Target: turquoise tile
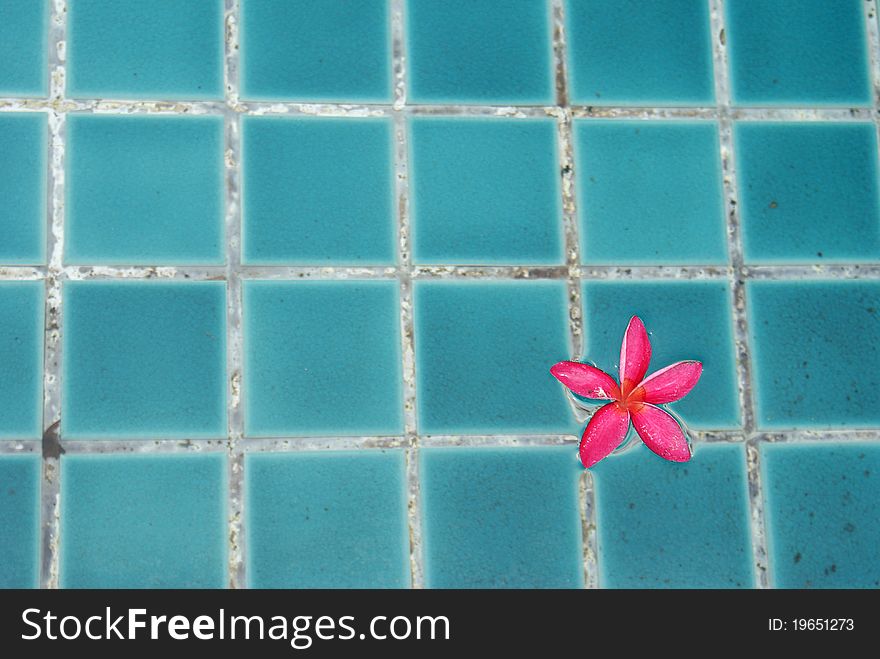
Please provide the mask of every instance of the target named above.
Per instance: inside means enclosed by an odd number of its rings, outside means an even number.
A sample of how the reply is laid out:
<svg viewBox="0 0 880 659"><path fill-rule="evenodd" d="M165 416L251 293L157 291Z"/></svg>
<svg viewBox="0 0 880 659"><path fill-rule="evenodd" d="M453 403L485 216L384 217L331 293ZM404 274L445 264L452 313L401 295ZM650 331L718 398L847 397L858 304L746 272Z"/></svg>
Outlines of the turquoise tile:
<svg viewBox="0 0 880 659"><path fill-rule="evenodd" d="M0 115L0 197L4 201L0 207L0 265L39 265L45 262L46 228L48 131L46 115L42 113L12 113Z"/></svg>
<svg viewBox="0 0 880 659"><path fill-rule="evenodd" d="M243 121L243 186L244 260L249 263L272 264L390 264L396 261L397 220L394 210L394 167L392 123L386 119L248 118Z"/></svg>
<svg viewBox="0 0 880 659"><path fill-rule="evenodd" d="M544 104L553 102L553 84L552 80L550 10L546 2L531 0L506 0L502 3L495 0L408 0L406 4L409 89L411 100L418 103L441 102Z"/></svg>
<svg viewBox="0 0 880 659"><path fill-rule="evenodd" d="M566 0L569 70L573 102L591 105L714 105L714 90L709 7L705 0L615 0Z"/></svg>
<svg viewBox="0 0 880 659"><path fill-rule="evenodd" d="M49 0L0 0L0 95L29 97L36 96L44 96L48 94L48 66L47 59L48 49L47 38L49 26Z"/></svg>
<svg viewBox="0 0 880 659"><path fill-rule="evenodd" d="M175 117L74 115L68 120L67 205L65 259L72 264L150 265L191 265L223 262L225 248L223 235L224 201L223 121L221 117Z"/></svg>
<svg viewBox="0 0 880 659"><path fill-rule="evenodd" d="M552 281L516 282L460 282L418 281L415 286L415 341L419 423L421 432L432 434L468 434L565 433L576 432L577 427L562 391L549 373L550 366L571 356L568 335L567 295L564 283Z"/></svg>
<svg viewBox="0 0 880 659"><path fill-rule="evenodd" d="M241 54L242 96L248 99L346 101L390 101L392 73L389 6L387 0L322 0L318 2L291 2L287 0L241 0L241 23L240 34Z"/></svg>
<svg viewBox="0 0 880 659"><path fill-rule="evenodd" d="M702 429L736 428L740 425L738 393L734 356L735 346L732 333L731 300L728 284L715 281L643 281L639 282L589 282L583 288L585 331L585 346L584 357L617 378L621 342L630 317L637 314L643 321L650 335L653 350L649 374L677 361L691 359L702 361L704 368L700 382L688 396L669 406L680 413L690 427Z"/></svg>
<svg viewBox="0 0 880 659"><path fill-rule="evenodd" d="M880 198L878 194L877 142L874 124L865 123L836 124L824 122L791 124L771 123L742 123L735 126L735 134L745 259L752 263L818 263L824 261L880 261Z"/></svg>
<svg viewBox="0 0 880 659"><path fill-rule="evenodd" d="M250 436L392 435L402 433L402 375L398 283L394 281L295 282L248 281L244 285L244 373L245 431Z"/></svg>
<svg viewBox="0 0 880 659"><path fill-rule="evenodd" d="M223 454L189 455L105 455L65 455L61 461L61 530L60 583L63 588L221 588L226 585L227 531L226 506L226 460Z"/></svg>
<svg viewBox="0 0 880 659"><path fill-rule="evenodd" d="M225 325L226 307L225 284L214 282L91 282L68 282L64 287L63 384L63 434L70 438L197 438L226 436L226 332Z"/></svg>
<svg viewBox="0 0 880 659"><path fill-rule="evenodd" d="M223 22L223 0L192 0L182 3L177 0L68 0L67 94L76 98L177 99L190 100L223 98L224 27Z"/></svg>
<svg viewBox="0 0 880 659"><path fill-rule="evenodd" d="M247 485L248 577L251 588L408 588L410 583L405 456L402 451L359 451L282 454L251 454L247 456L245 470Z"/></svg>
<svg viewBox="0 0 880 659"><path fill-rule="evenodd" d="M861 0L803 0L793 3L788 0L727 0L726 5L726 35L730 58L732 93L735 102L745 105L868 105L870 101L867 51L862 4Z"/></svg>
<svg viewBox="0 0 880 659"><path fill-rule="evenodd" d="M418 263L497 264L543 264L563 262L559 181L556 147L556 128L554 120L454 119L420 118L410 122L414 258Z"/></svg>
<svg viewBox="0 0 880 659"><path fill-rule="evenodd" d="M669 463L656 456L643 446L601 462L592 470L596 494L599 572L600 587L612 588L754 588L745 453L743 444L700 444L689 463Z"/></svg>
<svg viewBox="0 0 880 659"><path fill-rule="evenodd" d="M0 286L0 386L0 439L39 439L42 434L42 389L44 310L44 285L40 282L2 282Z"/></svg>
<svg viewBox="0 0 880 659"><path fill-rule="evenodd" d="M880 281L755 281L746 283L757 422L766 429L849 427L872 427L880 425L880 412L873 395L880 382Z"/></svg>
<svg viewBox="0 0 880 659"><path fill-rule="evenodd" d="M430 588L579 588L583 586L583 563L581 522L578 507L578 479L582 472L573 446L557 447L497 449L489 448L423 449L420 454L420 471L423 543L426 586Z"/></svg>
<svg viewBox="0 0 880 659"><path fill-rule="evenodd" d="M580 216L582 261L593 264L720 264L728 262L718 132L716 123L588 121L575 123L575 148L578 204Z"/></svg>
<svg viewBox="0 0 880 659"><path fill-rule="evenodd" d="M880 444L817 442L809 444L761 444L761 455L771 581L776 588L879 588L880 582Z"/></svg>
<svg viewBox="0 0 880 659"><path fill-rule="evenodd" d="M40 455L29 454L25 455L0 455L0 556L0 589L11 588L36 588L39 584L40 549L39 545L40 503Z"/></svg>

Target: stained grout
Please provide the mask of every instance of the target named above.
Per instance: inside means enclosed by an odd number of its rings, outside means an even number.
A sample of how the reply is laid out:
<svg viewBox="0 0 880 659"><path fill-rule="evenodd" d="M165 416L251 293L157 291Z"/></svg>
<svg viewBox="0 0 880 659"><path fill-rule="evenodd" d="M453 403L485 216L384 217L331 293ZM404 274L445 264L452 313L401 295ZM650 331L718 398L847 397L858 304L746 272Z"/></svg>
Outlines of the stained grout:
<svg viewBox="0 0 880 659"><path fill-rule="evenodd" d="M578 359L583 356L584 340L583 306L581 297L580 232L577 209L573 130L573 113L569 106L570 97L568 79L565 10L562 0L550 0L549 5L551 21L556 97L556 101L562 110L557 117L557 142L560 182L562 221L566 267L568 322L573 358ZM598 552L595 530L595 493L592 487L592 477L585 472L579 479L578 500L581 518L584 588L598 588Z"/></svg>
<svg viewBox="0 0 880 659"><path fill-rule="evenodd" d="M756 443L800 443L820 441L837 442L880 441L880 429L843 428L839 429L791 429L779 431L764 431L752 433L750 440Z"/></svg>
<svg viewBox="0 0 880 659"><path fill-rule="evenodd" d="M880 28L878 28L877 7L876 0L864 0L863 5L871 83L872 110L878 149L880 149Z"/></svg>
<svg viewBox="0 0 880 659"><path fill-rule="evenodd" d="M457 447L525 447L570 445L576 444L579 438L574 435L561 434L529 435L499 435L425 435L421 437L421 446L434 448Z"/></svg>
<svg viewBox="0 0 880 659"><path fill-rule="evenodd" d="M802 265L780 266L766 266L752 265L743 267L743 274L749 280L765 279L770 280L838 279L858 279L871 280L880 278L880 264L840 264L838 265Z"/></svg>
<svg viewBox="0 0 880 659"><path fill-rule="evenodd" d="M569 263L571 265L512 265L486 266L464 265L412 265L408 270L412 279L487 280L569 280L575 267L581 280L729 280L734 269L728 265L602 265ZM68 266L57 269L53 276L63 281L108 280L225 281L228 266ZM241 280L274 280L285 281L308 280L340 280L400 279L401 273L397 266L270 266L244 265L235 269ZM880 279L880 263L848 263L768 265L753 264L741 266L741 273L746 280L800 281L806 279L849 279L872 280ZM37 281L49 279L48 268L41 266L0 266L0 281ZM568 222L573 225L575 221L573 214Z"/></svg>
<svg viewBox="0 0 880 659"><path fill-rule="evenodd" d="M592 472L585 469L580 475L578 485L578 496L581 519L582 543L584 554L584 588L589 589L596 589L601 587L598 566L598 544L596 514L596 494Z"/></svg>
<svg viewBox="0 0 880 659"><path fill-rule="evenodd" d="M410 552L410 586L414 589L422 589L426 587L425 578L423 547L422 543L420 473L419 450L418 445L413 445L405 451L407 511Z"/></svg>
<svg viewBox="0 0 880 659"><path fill-rule="evenodd" d="M398 261L397 274L400 285L400 318L404 432L407 448L405 453L408 531L409 536L411 588L424 588L424 573L422 543L419 467L419 446L420 442L416 404L415 336L414 323L412 241L410 218L409 153L408 128L405 113L407 98L407 77L405 31L405 9L403 0L390 0L390 15L392 41L393 107L393 118L395 149L395 191L398 222Z"/></svg>
<svg viewBox="0 0 880 659"><path fill-rule="evenodd" d="M726 108L726 113L732 120L750 122L863 122L872 120L871 108L864 107L837 107L823 108L801 107L759 107L738 106ZM588 106L574 106L571 111L577 119L641 120L700 121L718 121L724 112L718 107L662 107L658 108L640 107Z"/></svg>
<svg viewBox="0 0 880 659"><path fill-rule="evenodd" d="M310 279L330 280L367 279L399 279L398 267L394 266L252 266L242 266L240 275L245 279L272 279L287 280Z"/></svg>
<svg viewBox="0 0 880 659"><path fill-rule="evenodd" d="M760 107L756 108L740 107L730 107L729 112L730 119L737 121L804 123L817 122L834 122L838 123L855 122L872 122L872 110L866 107L848 108L778 108Z"/></svg>
<svg viewBox="0 0 880 659"><path fill-rule="evenodd" d="M230 588L245 588L247 584L246 565L245 460L239 444L244 433L242 383L243 352L241 259L242 249L241 167L242 152L240 115L231 110L224 115L226 216L225 221L226 242L227 342L228 478L227 488L228 542L228 575ZM226 0L224 14L224 93L227 106L233 110L238 102L239 80L239 57L238 30L240 14L239 0Z"/></svg>
<svg viewBox="0 0 880 659"><path fill-rule="evenodd" d="M85 265L81 266L69 265L61 270L60 275L63 279L75 281L96 280L182 280L205 281L220 281L225 280L227 273L227 266L184 267L170 266L115 266ZM227 171L230 166L227 161Z"/></svg>
<svg viewBox="0 0 880 659"><path fill-rule="evenodd" d="M577 267L581 279L600 280L728 280L733 269L726 265L661 266L653 265L601 265L583 264L579 266L569 265L520 265L498 266L448 265L413 265L410 270L411 279L486 280L570 280L572 267ZM107 280L225 281L228 268L223 266L65 266L52 275L63 281ZM397 266L316 266L240 266L237 270L240 280L273 280L286 281L309 280L339 280L401 279ZM836 264L742 265L741 272L747 280L797 281L807 279L850 279L873 280L880 279L880 263L840 263ZM0 281L39 281L49 278L48 269L42 266L0 267Z"/></svg>
<svg viewBox="0 0 880 659"><path fill-rule="evenodd" d="M41 536L40 587L53 589L59 586L59 565L61 468L60 461L63 450L60 443L62 383L61 374L63 281L61 274L63 269L65 188L65 113L52 110L48 115L50 140L47 179L48 198L47 213L47 262L45 286L45 343L44 347L42 467L40 521ZM48 39L48 61L51 98L63 99L66 73L65 57L67 20L66 0L54 0L51 8Z"/></svg>
<svg viewBox="0 0 880 659"><path fill-rule="evenodd" d="M408 448L411 443L409 438L403 435L395 436L339 436L315 437L261 438L246 438L241 444L241 449L244 453L265 452L303 452L326 451L381 450Z"/></svg>
<svg viewBox="0 0 880 659"><path fill-rule="evenodd" d="M733 307L737 373L742 425L747 436L755 430L755 419L746 299L746 271L744 264L735 155L729 72L729 60L726 43L720 36L725 33L725 13L724 0L710 0L715 87L719 118L719 133L729 257L731 266L730 289ZM747 449L747 461L753 566L757 588L767 588L767 555L760 473L756 459L752 459L752 444Z"/></svg>
<svg viewBox="0 0 880 659"><path fill-rule="evenodd" d="M42 454L42 441L33 439L27 440L13 440L5 439L0 441L0 455L31 454Z"/></svg>
<svg viewBox="0 0 880 659"><path fill-rule="evenodd" d="M769 571L770 573L769 556L766 533L766 518L764 508L764 500L759 447L758 442L751 440L746 444L746 461L748 494L750 521L753 555L753 561L755 568L755 586L760 589L765 589L770 587Z"/></svg>
<svg viewBox="0 0 880 659"><path fill-rule="evenodd" d="M415 279L455 279L459 280L478 279L482 280L503 279L567 279L569 275L568 267L563 265L531 266L490 266L456 265L446 264L448 265L415 265L412 272Z"/></svg>
<svg viewBox="0 0 880 659"><path fill-rule="evenodd" d="M745 297L745 286L746 272L743 253L733 129L729 114L731 100L728 76L728 60L725 43L715 36L724 31L724 0L710 0L712 8L714 64L716 87L716 98L719 108L719 138L725 203L726 231L730 264L728 275L730 281L735 323L735 338L737 346L737 367L743 428L749 433L754 429L754 411L753 407Z"/></svg>
<svg viewBox="0 0 880 659"><path fill-rule="evenodd" d="M76 440L64 440L64 446L65 454L87 454L91 455L114 454L163 454L228 452L229 445L227 440L174 440L170 439L156 440L119 440L97 439L80 439Z"/></svg>
<svg viewBox="0 0 880 659"><path fill-rule="evenodd" d="M27 266L4 266L0 268L0 281L37 281L46 279L47 273L47 268L38 266L31 267ZM49 148L51 151L51 144Z"/></svg>
<svg viewBox="0 0 880 659"><path fill-rule="evenodd" d="M168 101L87 99L45 99L0 97L0 112L51 112L123 115L153 114L160 115L224 115L231 111L244 116L274 116L344 118L388 118L399 112L405 115L450 116L524 119L546 117L559 117L567 108L574 118L586 120L627 120L716 121L721 117L717 106L705 107L656 107L577 105L488 105L408 104L402 107L397 100L389 104L360 104L241 101ZM736 106L728 109L729 118L738 121L823 122L871 122L874 114L872 107Z"/></svg>
<svg viewBox="0 0 880 659"><path fill-rule="evenodd" d="M292 453L299 452L408 449L411 445L412 437L402 434L382 436L359 436L243 437L236 447L241 453L266 452ZM696 444L725 443L776 443L849 442L880 441L880 429L864 428L839 428L835 429L787 429L775 431L759 431L747 435L741 430L690 430ZM95 437L63 441L65 453L76 454L104 454L118 451L128 453L194 453L227 451L229 447L228 439L142 439L112 440ZM490 435L419 435L419 448L452 448L459 447L478 448L575 446L580 436L573 434L494 434ZM32 453L41 450L41 440L2 440L0 444L0 454Z"/></svg>
<svg viewBox="0 0 880 659"><path fill-rule="evenodd" d="M632 268L616 268L608 269L588 267L583 269L580 264L580 232L575 189L575 171L572 117L568 114L559 120L557 134L560 164L562 215L563 231L567 265L566 273L568 304L568 319L573 355L577 359L583 356L584 346L584 326L581 283L585 273L588 278L614 278L615 274L623 273L621 278L629 278L632 274ZM680 275L682 271L677 269L676 273ZM663 269L654 269L656 273Z"/></svg>

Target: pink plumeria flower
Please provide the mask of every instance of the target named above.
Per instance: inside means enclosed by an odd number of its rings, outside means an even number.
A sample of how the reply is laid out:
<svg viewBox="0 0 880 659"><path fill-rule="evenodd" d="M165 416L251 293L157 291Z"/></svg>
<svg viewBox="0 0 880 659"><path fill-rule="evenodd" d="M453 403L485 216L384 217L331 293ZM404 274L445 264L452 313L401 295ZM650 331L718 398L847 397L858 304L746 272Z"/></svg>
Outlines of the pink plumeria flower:
<svg viewBox="0 0 880 659"><path fill-rule="evenodd" d="M598 409L591 417L580 442L579 453L582 464L588 469L607 456L622 443L629 430L630 422L649 449L666 460L685 463L691 456L690 446L678 421L659 405L679 400L689 393L702 375L702 363L692 360L677 362L645 377L651 356L651 344L643 323L636 315L630 319L621 347L620 360L621 386L610 375L592 365L569 361L563 361L553 366L550 373L574 393L590 399L611 401Z"/></svg>

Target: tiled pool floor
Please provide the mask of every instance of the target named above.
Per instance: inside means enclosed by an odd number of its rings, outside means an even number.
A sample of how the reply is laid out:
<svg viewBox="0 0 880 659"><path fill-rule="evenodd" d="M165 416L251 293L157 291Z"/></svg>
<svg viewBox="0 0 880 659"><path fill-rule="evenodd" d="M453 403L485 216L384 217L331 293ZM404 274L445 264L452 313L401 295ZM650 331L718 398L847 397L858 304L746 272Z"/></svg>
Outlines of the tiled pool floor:
<svg viewBox="0 0 880 659"><path fill-rule="evenodd" d="M326 0L314 4L275 0L0 0L0 587L475 587L658 588L880 587L880 193L878 187L880 48L875 0L449 0ZM674 406L695 434L692 462L667 464L641 445L583 471L576 449L583 422L548 369L556 361L584 357L612 373L626 319L640 314L652 335L655 365L699 358L706 370L693 394Z"/></svg>

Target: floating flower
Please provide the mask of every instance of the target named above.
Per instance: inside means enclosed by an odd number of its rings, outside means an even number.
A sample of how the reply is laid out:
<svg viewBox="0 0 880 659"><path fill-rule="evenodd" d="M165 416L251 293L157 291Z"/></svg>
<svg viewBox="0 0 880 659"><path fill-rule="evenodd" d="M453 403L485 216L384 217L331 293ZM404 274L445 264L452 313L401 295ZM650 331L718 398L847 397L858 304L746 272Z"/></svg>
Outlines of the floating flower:
<svg viewBox="0 0 880 659"><path fill-rule="evenodd" d="M691 456L690 446L678 421L659 405L679 400L689 393L696 384L702 372L702 364L698 361L681 361L661 369L645 378L651 355L651 344L643 323L636 315L630 319L621 347L620 360L620 385L607 373L591 365L566 360L551 367L551 374L574 393L588 399L611 401L598 409L590 419L579 444L579 453L582 464L589 468L607 456L622 443L628 432L631 423L648 448L664 459L676 462L687 462Z"/></svg>

